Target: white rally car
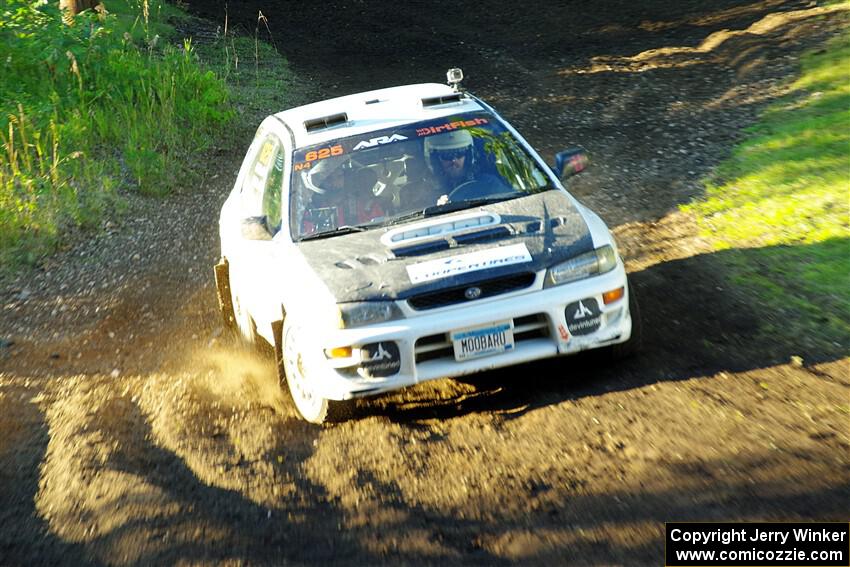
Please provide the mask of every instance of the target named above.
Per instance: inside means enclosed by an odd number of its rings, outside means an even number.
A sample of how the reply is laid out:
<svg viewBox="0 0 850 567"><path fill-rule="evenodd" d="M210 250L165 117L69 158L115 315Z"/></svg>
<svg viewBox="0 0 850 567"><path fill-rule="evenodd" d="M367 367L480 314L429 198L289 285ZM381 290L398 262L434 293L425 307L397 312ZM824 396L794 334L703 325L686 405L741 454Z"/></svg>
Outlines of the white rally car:
<svg viewBox="0 0 850 567"><path fill-rule="evenodd" d="M451 70L448 84L419 84L365 92L298 107L267 117L260 126L220 215L221 259L214 270L224 320L249 341L271 344L298 411L306 420L318 423L343 416L351 399L394 390L432 379L463 375L604 346L617 356L634 350L640 326L621 257L605 222L570 195L560 182L585 167L585 156L579 149L558 153L555 166L550 168L520 135L487 104L459 88L460 70Z"/></svg>

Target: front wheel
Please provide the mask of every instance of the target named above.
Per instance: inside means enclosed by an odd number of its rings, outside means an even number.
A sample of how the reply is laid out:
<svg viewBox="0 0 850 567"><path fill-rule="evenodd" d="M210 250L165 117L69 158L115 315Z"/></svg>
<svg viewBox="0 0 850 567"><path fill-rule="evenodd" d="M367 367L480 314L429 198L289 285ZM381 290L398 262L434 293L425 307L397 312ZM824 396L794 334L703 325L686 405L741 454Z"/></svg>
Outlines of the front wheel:
<svg viewBox="0 0 850 567"><path fill-rule="evenodd" d="M616 359L624 359L635 355L642 349L642 325L641 314L634 285L629 285L629 308L632 324L632 329L630 338L625 342L610 346L612 358Z"/></svg>
<svg viewBox="0 0 850 567"><path fill-rule="evenodd" d="M345 419L350 412L351 402L331 400L322 397L316 392L314 382L310 379L308 369L304 359L303 352L304 345L299 342L300 328L287 322L283 325L282 336L281 362L290 394L298 412L306 421L319 424L329 421L337 421Z"/></svg>

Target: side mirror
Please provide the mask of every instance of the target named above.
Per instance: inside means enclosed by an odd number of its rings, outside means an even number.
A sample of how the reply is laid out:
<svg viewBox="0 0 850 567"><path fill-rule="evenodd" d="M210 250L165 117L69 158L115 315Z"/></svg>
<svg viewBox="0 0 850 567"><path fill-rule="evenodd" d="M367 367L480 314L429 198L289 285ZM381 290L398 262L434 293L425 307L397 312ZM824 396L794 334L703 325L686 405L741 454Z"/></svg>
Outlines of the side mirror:
<svg viewBox="0 0 850 567"><path fill-rule="evenodd" d="M272 235L269 229L266 216L254 216L242 219L241 226L241 233L243 238L249 240L261 240L265 241L272 240Z"/></svg>
<svg viewBox="0 0 850 567"><path fill-rule="evenodd" d="M585 150L578 148L571 148L555 154L555 165L553 169L561 180L565 180L582 171L587 167L589 160Z"/></svg>

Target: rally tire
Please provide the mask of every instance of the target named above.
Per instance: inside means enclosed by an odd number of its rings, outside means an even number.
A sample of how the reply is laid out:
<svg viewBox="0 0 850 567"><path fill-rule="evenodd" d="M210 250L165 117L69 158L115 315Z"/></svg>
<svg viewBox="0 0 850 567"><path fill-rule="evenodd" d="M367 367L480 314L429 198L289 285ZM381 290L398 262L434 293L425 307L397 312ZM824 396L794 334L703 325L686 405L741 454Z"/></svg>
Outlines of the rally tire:
<svg viewBox="0 0 850 567"><path fill-rule="evenodd" d="M626 341L612 346L610 351L612 358L617 360L631 357L636 355L642 348L643 339L642 334L642 320L635 287L629 284L629 308L632 324L632 329L630 338Z"/></svg>
<svg viewBox="0 0 850 567"><path fill-rule="evenodd" d="M296 409L303 419L309 422L318 424L346 420L350 415L352 402L326 399L316 393L308 372L303 361L302 349L298 341L299 328L285 321L281 332L280 361L279 366Z"/></svg>

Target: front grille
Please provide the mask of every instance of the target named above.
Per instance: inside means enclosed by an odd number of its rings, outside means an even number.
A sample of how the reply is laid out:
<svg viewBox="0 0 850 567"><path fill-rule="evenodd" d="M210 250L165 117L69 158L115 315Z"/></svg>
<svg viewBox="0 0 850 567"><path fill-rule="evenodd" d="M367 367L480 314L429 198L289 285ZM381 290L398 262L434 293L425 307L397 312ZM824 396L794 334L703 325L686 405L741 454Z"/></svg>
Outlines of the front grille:
<svg viewBox="0 0 850 567"><path fill-rule="evenodd" d="M420 338L415 342L414 351L415 360L417 364L431 360L448 359L454 359L454 352L449 333L441 333ZM545 338L549 337L549 326L547 317L540 313L517 318L513 320L514 327L513 331L515 344L519 344L525 341L534 339Z"/></svg>
<svg viewBox="0 0 850 567"><path fill-rule="evenodd" d="M474 299L480 299L499 295L528 287L535 281L535 273L522 273L504 277L482 281L414 296L408 299L409 306L416 310L427 310L465 302L472 301L465 296L465 292L472 287L480 288L481 294Z"/></svg>

